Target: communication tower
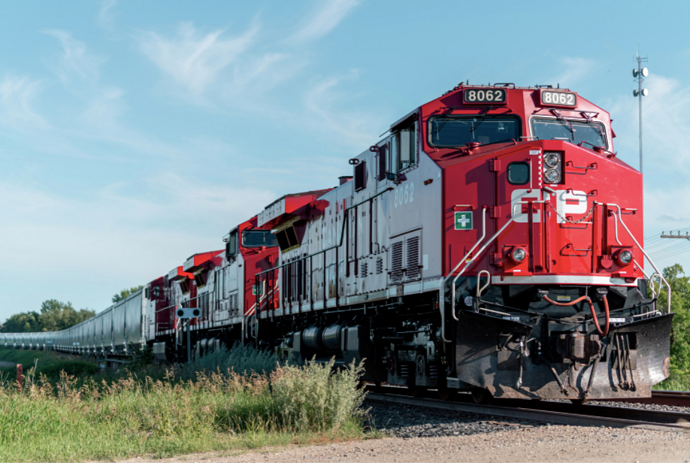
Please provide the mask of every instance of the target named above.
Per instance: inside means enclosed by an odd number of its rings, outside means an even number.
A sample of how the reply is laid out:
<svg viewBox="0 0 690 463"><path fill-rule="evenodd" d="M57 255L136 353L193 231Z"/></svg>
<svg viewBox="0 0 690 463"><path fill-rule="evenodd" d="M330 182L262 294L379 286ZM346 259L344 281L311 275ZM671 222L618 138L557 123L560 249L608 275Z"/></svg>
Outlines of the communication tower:
<svg viewBox="0 0 690 463"><path fill-rule="evenodd" d="M647 58L639 56L639 47L635 57L637 64L637 68L632 70L634 79L638 84L638 89L633 90L634 97L638 98L639 108L639 170L642 174L643 168L643 140L642 117L642 97L648 96L648 91L646 88L642 89L645 78L648 76L648 68L642 67L642 63L647 63Z"/></svg>

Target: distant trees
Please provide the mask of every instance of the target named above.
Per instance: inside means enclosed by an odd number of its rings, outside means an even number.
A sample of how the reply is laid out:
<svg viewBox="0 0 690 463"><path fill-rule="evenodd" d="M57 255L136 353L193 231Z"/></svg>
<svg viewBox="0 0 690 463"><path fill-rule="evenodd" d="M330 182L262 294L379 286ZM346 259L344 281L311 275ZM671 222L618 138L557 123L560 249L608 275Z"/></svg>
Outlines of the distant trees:
<svg viewBox="0 0 690 463"><path fill-rule="evenodd" d="M121 290L120 293L116 294L112 297L112 302L115 303L119 302L125 299L130 295L143 288L143 284L139 286Z"/></svg>
<svg viewBox="0 0 690 463"><path fill-rule="evenodd" d="M40 312L32 311L17 313L8 318L4 324L0 329L0 332L10 333L48 331L57 331L65 329L75 325L95 315L95 311L87 309L76 310L70 302L65 303L52 299L42 302Z"/></svg>
<svg viewBox="0 0 690 463"><path fill-rule="evenodd" d="M667 267L663 270L664 278L670 283L672 294L672 310L675 314L673 319L673 323L671 351L671 364L672 374L677 377L681 377L690 378L690 277L686 276L681 265L677 264ZM660 305L666 302L666 289L662 287L661 293L659 297Z"/></svg>

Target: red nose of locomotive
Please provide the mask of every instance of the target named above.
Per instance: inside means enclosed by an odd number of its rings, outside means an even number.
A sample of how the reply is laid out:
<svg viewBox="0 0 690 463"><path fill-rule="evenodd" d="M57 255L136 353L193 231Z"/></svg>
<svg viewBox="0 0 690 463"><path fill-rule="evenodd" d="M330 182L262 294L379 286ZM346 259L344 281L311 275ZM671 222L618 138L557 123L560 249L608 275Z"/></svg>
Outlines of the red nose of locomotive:
<svg viewBox="0 0 690 463"><path fill-rule="evenodd" d="M490 271L493 284L522 284L528 276L530 284L634 285L637 278L644 277L641 266L642 254L635 237L642 237L642 194L641 175L606 152L602 153L559 140L543 140L497 150L477 162L486 164L485 169L471 169L471 173L462 172L466 166L460 165L447 169L446 179L471 175L477 188L475 204L467 204L467 191L457 188L452 180L448 182L447 201L454 206L448 211L446 241L452 257L449 264L474 257L473 265ZM490 237L494 237L481 256L476 251L468 252L478 242L484 242Z"/></svg>
<svg viewBox="0 0 690 463"><path fill-rule="evenodd" d="M448 384L469 385L502 397L582 398L648 395L652 385L668 376L669 335L671 315L665 314L669 300L658 310L654 292L649 297L644 286L637 286L645 277L642 265L646 256L643 248L642 175L618 159L613 151L609 114L569 91L537 88L489 88L461 87L442 100L444 107L429 106L426 116L428 153L443 169L444 237L445 248L442 333L444 341L455 343L456 365ZM632 359L655 358L644 365ZM617 387L610 387L613 375Z"/></svg>

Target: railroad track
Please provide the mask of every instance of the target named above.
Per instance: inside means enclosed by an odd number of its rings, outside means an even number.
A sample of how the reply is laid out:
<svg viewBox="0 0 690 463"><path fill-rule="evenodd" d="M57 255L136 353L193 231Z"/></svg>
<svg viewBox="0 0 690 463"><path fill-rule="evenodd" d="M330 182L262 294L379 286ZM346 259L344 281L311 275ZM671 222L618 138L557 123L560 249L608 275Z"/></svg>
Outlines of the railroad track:
<svg viewBox="0 0 690 463"><path fill-rule="evenodd" d="M616 401L631 403L638 403L649 404L664 405L682 407L690 407L690 392L672 391L652 391L652 398L621 399Z"/></svg>
<svg viewBox="0 0 690 463"><path fill-rule="evenodd" d="M394 388L378 387L367 395L367 399L391 403L412 405L445 410L466 412L547 423L580 426L630 427L662 431L690 432L690 413L652 410L600 405L578 405L562 402L507 400L497 400L490 405L476 404L469 394L459 394L453 400L445 401L438 399L423 397L412 397L406 394L406 388ZM665 395L670 400L679 400L670 395ZM654 396L649 403L654 403Z"/></svg>

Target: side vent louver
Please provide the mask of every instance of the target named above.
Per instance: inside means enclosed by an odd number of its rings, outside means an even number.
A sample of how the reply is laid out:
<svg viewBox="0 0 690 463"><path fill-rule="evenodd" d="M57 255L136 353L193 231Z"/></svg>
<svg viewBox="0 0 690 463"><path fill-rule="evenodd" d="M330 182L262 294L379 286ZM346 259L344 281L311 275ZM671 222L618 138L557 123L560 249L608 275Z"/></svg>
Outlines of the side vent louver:
<svg viewBox="0 0 690 463"><path fill-rule="evenodd" d="M376 274L378 275L383 273L383 260L382 258L378 258L376 261Z"/></svg>
<svg viewBox="0 0 690 463"><path fill-rule="evenodd" d="M408 280L418 279L420 276L419 247L419 236L415 236L407 239L407 268L406 275Z"/></svg>
<svg viewBox="0 0 690 463"><path fill-rule="evenodd" d="M368 275L368 263L366 262L362 262L360 266L360 275L358 275L362 278L366 278Z"/></svg>
<svg viewBox="0 0 690 463"><path fill-rule="evenodd" d="M391 282L396 283L402 281L403 269L403 241L399 241L392 244L391 249Z"/></svg>

